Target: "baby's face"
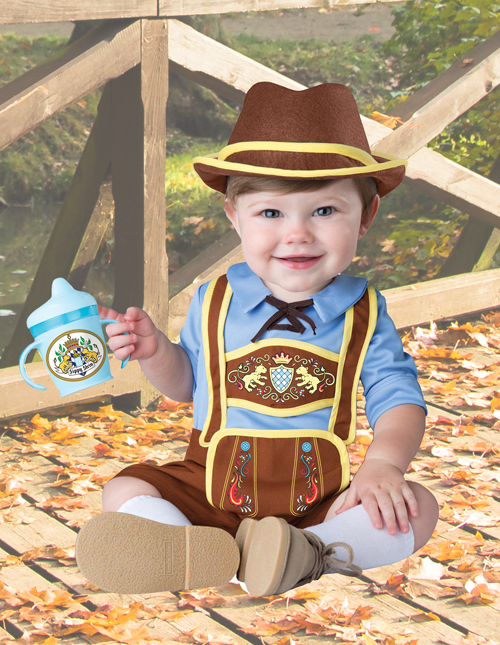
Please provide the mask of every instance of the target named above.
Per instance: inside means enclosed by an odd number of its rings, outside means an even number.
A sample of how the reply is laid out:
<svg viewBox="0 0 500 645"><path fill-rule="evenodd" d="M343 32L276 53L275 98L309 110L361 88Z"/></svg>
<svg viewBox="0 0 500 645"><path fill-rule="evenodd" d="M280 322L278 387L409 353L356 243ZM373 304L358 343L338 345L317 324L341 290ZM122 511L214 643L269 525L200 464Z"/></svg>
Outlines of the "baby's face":
<svg viewBox="0 0 500 645"><path fill-rule="evenodd" d="M252 270L257 274L276 297L288 302L301 300L321 290L330 283L333 278L348 267L356 252L357 242L366 232L378 208L378 198L374 199L373 207L362 217L363 204L354 181L348 178L324 185L317 191L286 194L271 192L250 193L239 196L234 205L226 199L225 205L226 213L240 236L245 259Z"/></svg>

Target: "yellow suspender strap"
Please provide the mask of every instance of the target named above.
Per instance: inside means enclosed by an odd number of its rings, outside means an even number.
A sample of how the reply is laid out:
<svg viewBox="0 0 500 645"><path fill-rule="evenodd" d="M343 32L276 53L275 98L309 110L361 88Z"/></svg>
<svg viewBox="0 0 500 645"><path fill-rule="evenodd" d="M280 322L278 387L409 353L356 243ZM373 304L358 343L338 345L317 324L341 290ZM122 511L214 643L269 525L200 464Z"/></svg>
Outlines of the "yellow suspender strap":
<svg viewBox="0 0 500 645"><path fill-rule="evenodd" d="M376 325L377 317L377 298L375 290L369 286L359 301L352 307L346 311L343 340L339 358L339 366L337 374L337 386L328 431L333 432L347 444L354 440L356 432L356 419L357 389L363 362ZM226 427L227 415L227 400L225 384L225 374L224 325L232 293L225 275L211 281L206 292L202 309L202 328L206 373L209 399L207 416L200 438L200 445L207 447L214 433Z"/></svg>
<svg viewBox="0 0 500 645"><path fill-rule="evenodd" d="M226 426L227 407L225 381L224 336L224 324L232 294L226 275L224 275L211 281L206 292L202 309L202 329L205 364L209 398L207 417L199 440L201 446L208 446L214 433Z"/></svg>
<svg viewBox="0 0 500 645"><path fill-rule="evenodd" d="M354 440L356 432L356 421L357 391L361 370L368 346L373 335L377 319L377 299L376 292L372 287L368 287L359 301L345 313L344 336L340 353L339 366L337 377L337 385L330 423L330 429L348 445Z"/></svg>

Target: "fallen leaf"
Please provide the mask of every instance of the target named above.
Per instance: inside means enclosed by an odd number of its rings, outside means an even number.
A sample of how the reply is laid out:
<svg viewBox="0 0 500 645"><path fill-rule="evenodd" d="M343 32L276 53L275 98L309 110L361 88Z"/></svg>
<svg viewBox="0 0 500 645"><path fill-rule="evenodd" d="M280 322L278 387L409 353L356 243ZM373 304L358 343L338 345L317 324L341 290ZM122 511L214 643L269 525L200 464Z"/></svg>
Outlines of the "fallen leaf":
<svg viewBox="0 0 500 645"><path fill-rule="evenodd" d="M207 630L203 631L198 628L194 628L193 630L184 632L179 636L175 637L174 640L185 643L205 645L236 645L236 641L228 636L221 636L223 635L216 636L212 634Z"/></svg>
<svg viewBox="0 0 500 645"><path fill-rule="evenodd" d="M377 111L373 111L371 114L371 118L380 123L391 129L395 129L399 125L404 123L399 117L395 117L381 113Z"/></svg>
<svg viewBox="0 0 500 645"><path fill-rule="evenodd" d="M436 600L445 597L451 597L456 595L456 591L455 589L436 582L431 580L410 580L404 586L404 590L411 598L415 599L423 595L425 595Z"/></svg>
<svg viewBox="0 0 500 645"><path fill-rule="evenodd" d="M440 580L447 571L447 567L435 562L428 557L420 558L416 568L408 574L408 580Z"/></svg>

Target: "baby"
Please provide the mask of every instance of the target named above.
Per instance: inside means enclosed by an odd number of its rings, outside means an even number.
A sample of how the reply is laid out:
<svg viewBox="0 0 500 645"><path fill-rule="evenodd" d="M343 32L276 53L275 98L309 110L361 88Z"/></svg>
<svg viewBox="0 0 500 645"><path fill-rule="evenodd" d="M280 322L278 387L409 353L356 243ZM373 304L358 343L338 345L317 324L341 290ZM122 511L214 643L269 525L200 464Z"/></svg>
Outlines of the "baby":
<svg viewBox="0 0 500 645"><path fill-rule="evenodd" d="M137 359L150 383L173 400L194 402L192 437L184 460L159 466L138 464L125 468L103 487L103 512L85 524L77 539L77 562L85 576L103 589L128 594L223 585L235 575L253 596L280 594L332 572L359 576L362 570L401 561L427 543L439 518L436 500L426 488L403 477L422 440L426 411L413 360L405 353L382 296L363 279L343 274L356 254L357 241L366 234L377 212L379 200L402 182L406 161L370 151L355 101L347 86L328 83L298 92L267 82L251 87L227 146L220 153L194 159L194 167L206 185L225 194L224 210L240 237L245 263L232 266L226 275L201 286L193 298L179 344L171 343L144 311L131 306L124 315L102 308L99 314L119 321L107 327L109 344L118 359ZM364 386L366 413L375 435L362 464L351 482L347 446L355 438L358 379Z"/></svg>

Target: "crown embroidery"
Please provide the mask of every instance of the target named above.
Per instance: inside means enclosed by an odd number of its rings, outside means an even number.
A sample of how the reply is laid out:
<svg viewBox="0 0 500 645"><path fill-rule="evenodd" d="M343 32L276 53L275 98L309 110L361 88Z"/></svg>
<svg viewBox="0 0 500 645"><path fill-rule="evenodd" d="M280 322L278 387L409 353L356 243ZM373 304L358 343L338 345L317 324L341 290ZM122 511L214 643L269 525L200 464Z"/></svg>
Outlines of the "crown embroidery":
<svg viewBox="0 0 500 645"><path fill-rule="evenodd" d="M292 357L287 354L286 356L282 350L281 354L277 354L271 359L273 360L275 364L279 365L280 364L284 364L288 365L293 359Z"/></svg>

